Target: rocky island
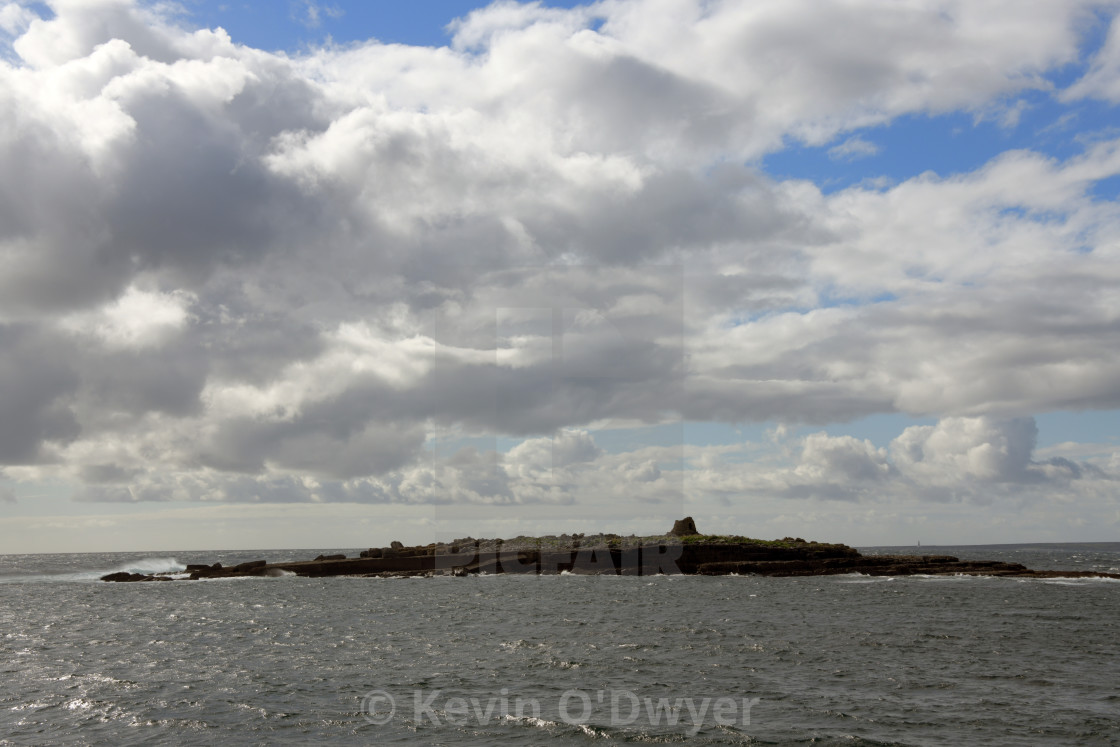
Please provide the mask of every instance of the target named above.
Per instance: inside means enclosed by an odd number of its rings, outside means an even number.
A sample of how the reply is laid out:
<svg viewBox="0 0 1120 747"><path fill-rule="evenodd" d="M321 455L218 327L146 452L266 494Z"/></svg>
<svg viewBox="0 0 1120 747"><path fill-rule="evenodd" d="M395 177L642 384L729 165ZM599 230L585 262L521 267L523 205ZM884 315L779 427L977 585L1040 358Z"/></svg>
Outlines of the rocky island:
<svg viewBox="0 0 1120 747"><path fill-rule="evenodd" d="M666 535L641 537L604 534L589 536L583 534L491 540L466 538L451 542L407 547L396 541L390 547L371 548L352 558L342 554L317 557L306 561L270 563L263 559L230 566L199 564L188 565L185 572L152 574L120 572L103 576L101 580L122 582L293 575L313 577L338 576L397 577L460 576L497 573L651 575L659 574L809 576L858 573L872 576L935 575L955 574L1041 578L1099 577L1120 579L1120 574L1084 571L1038 571L1019 564L994 561L964 561L948 555L864 555L849 546L789 538L769 541L737 536L699 534L691 517L684 518Z"/></svg>

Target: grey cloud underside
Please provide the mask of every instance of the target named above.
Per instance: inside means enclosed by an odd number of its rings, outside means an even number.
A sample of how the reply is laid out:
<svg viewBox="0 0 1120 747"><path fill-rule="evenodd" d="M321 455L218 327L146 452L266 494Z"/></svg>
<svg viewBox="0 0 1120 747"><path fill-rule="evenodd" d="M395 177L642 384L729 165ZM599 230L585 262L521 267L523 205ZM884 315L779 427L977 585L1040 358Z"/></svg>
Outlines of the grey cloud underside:
<svg viewBox="0 0 1120 747"><path fill-rule="evenodd" d="M436 51L370 44L285 57L234 45L217 31L188 33L154 12L109 1L57 4L55 18L21 30L0 75L0 464L31 470L51 467L86 483L90 500L266 500L571 501L571 485L591 486L579 461L545 474L484 452L431 461L424 444L435 433L525 438L575 433L596 423L653 424L672 420L832 423L884 412L971 418L1022 416L1051 409L1120 407L1118 215L1114 204L1092 196L1091 185L1120 171L1115 145L1059 163L1014 153L977 172L824 195L808 182L775 182L751 164L792 139L821 144L902 114L1011 107L1014 95L1078 56L1078 31L1094 3L1039 4L1014 13L1020 39L1002 33L1003 18L948 3L835 5L776 3L757 17L735 4L671 3L679 16L645 13L641 2L600 6L603 24L592 32L590 12L526 8L525 22L505 27L497 9L479 11L459 25L457 45ZM832 450L838 497L857 496L878 467ZM601 454L590 460L609 475L647 475L655 496L674 492L652 458L616 464ZM819 480L767 488L776 494L823 495ZM919 492L929 487L888 460L885 474ZM1092 470L1073 462L1049 467L1085 478ZM1077 94L1103 96L1093 78ZM1111 41L1093 69L1111 64Z"/></svg>
<svg viewBox="0 0 1120 747"><path fill-rule="evenodd" d="M68 443L79 435L81 428L67 402L81 380L61 350L24 325L0 326L0 348L5 352L0 358L0 454L0 464L34 464L42 459L42 446L45 441Z"/></svg>

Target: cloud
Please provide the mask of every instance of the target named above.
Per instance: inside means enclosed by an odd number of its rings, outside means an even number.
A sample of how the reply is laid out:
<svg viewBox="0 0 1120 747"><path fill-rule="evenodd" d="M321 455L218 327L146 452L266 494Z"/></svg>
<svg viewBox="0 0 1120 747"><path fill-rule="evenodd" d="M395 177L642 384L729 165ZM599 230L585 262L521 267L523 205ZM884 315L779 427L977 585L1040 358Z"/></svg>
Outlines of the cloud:
<svg viewBox="0 0 1120 747"><path fill-rule="evenodd" d="M1111 22L1105 41L1093 57L1087 73L1062 93L1063 98L1070 100L1092 97L1115 103L1120 102L1120 20L1114 17Z"/></svg>
<svg viewBox="0 0 1120 747"><path fill-rule="evenodd" d="M318 28L321 24L323 15L334 20L343 17L346 13L336 5L325 5L309 0L304 0L298 8L297 20L308 29Z"/></svg>
<svg viewBox="0 0 1120 747"><path fill-rule="evenodd" d="M845 481L876 481L889 477L892 466L888 463L884 450L875 448L869 441L856 439L850 436L831 437L823 433L806 436L800 462L797 468L798 473L812 479L824 478Z"/></svg>
<svg viewBox="0 0 1120 747"><path fill-rule="evenodd" d="M902 472L910 476L935 483L973 480L991 482L1026 482L1039 473L1032 471L1031 455L1036 444L1037 428L1033 419L1026 418L998 421L988 418L950 418L942 421L935 426L916 426L909 428L892 443L892 453Z"/></svg>
<svg viewBox="0 0 1120 747"><path fill-rule="evenodd" d="M838 158L869 154L876 146L851 133L910 114L994 111L1022 91L1048 88L1046 76L1077 58L1090 3L951 4L619 2L569 9L498 2L455 23L451 47L419 48L370 42L282 56L236 44L222 30L187 30L180 20L127 0L59 0L47 20L11 3L0 8L0 26L12 39L0 64L0 460L30 478L66 477L87 486L88 500L328 501L562 504L584 494L612 501L681 501L683 477L659 451L606 454L594 442L596 429L696 420L830 424L884 411L936 416L943 431L910 434L901 454L837 435L807 438L798 464L739 487L808 494L835 484L837 497L861 501L878 487L948 486L992 472L1001 486L1060 478L1068 464L1020 460L1022 434L1003 424L1047 409L1120 407L1116 306L1118 214L1092 188L1120 171L1119 143L1104 140L1060 161L1028 150L1004 153L970 174L924 174L884 188L855 187L826 195L804 180L775 181L752 164L795 141L833 146ZM508 452L462 449L433 461L432 434L518 441Z"/></svg>
<svg viewBox="0 0 1120 747"><path fill-rule="evenodd" d="M193 299L183 292L160 293L146 292L131 286L113 302L95 312L75 315L61 320L60 326L70 329L76 334L87 334L96 336L109 348L142 348L161 344L168 336L173 335L185 327L189 318L188 307Z"/></svg>
<svg viewBox="0 0 1120 747"><path fill-rule="evenodd" d="M869 441L821 431L797 438L779 437L777 444L784 456L762 454L748 462L728 460L726 455L693 456L690 480L696 493L714 498L722 496L793 500L802 499L864 503L963 502L977 505L1050 502L1056 494L1104 510L1109 506L1111 492L1120 475L1114 469L1058 456L1035 458L1036 427L1033 418L985 418L945 418L933 425L908 427L885 447L876 447ZM1115 446L1107 451L1115 456Z"/></svg>
<svg viewBox="0 0 1120 747"><path fill-rule="evenodd" d="M1108 512L1120 472L1116 446L1099 451L1092 462L1034 453L1036 427L1033 419L946 418L931 426L909 426L884 448L862 439L820 431L801 436L778 435L772 444L639 446L619 453L602 449L588 431L563 431L554 438L527 439L505 453L468 446L453 449L429 448L423 458L368 476L330 476L320 468L318 475L246 473L234 476L214 471L136 469L125 476L104 469L86 476L88 484L78 498L87 501L141 502L174 500L267 503L299 502L427 505L449 510L458 504L484 512L513 507L529 512L572 505L618 517L632 515L641 507L673 515L689 504L709 512L751 506L762 515L805 509L802 503L878 506L894 505L927 512L947 502L973 506L1046 505L1055 500L1080 503L1087 510Z"/></svg>
<svg viewBox="0 0 1120 747"><path fill-rule="evenodd" d="M38 17L35 13L16 2L8 2L0 7L0 30L10 35L17 35L25 31Z"/></svg>
<svg viewBox="0 0 1120 747"><path fill-rule="evenodd" d="M562 469L593 461L604 453L587 431L563 431L555 438L526 439L509 451L508 460L524 469L527 474L533 474L543 470Z"/></svg>
<svg viewBox="0 0 1120 747"><path fill-rule="evenodd" d="M829 149L828 154L831 159L841 161L851 161L876 155L881 151L879 146L858 136L852 136L841 143Z"/></svg>
<svg viewBox="0 0 1120 747"><path fill-rule="evenodd" d="M38 463L51 460L46 444L50 442L62 444L71 442L79 436L82 429L70 404L70 399L80 384L80 377L55 341L31 327L23 325L0 326L0 348L5 352L0 358L0 447L0 464L14 465Z"/></svg>
<svg viewBox="0 0 1120 747"><path fill-rule="evenodd" d="M29 17L25 8L23 12L10 12L26 30L11 45L25 63L36 69L47 69L83 59L96 57L98 47L114 40L124 40L140 57L162 63L211 54L230 40L223 32L206 30L186 32L174 25L165 12L174 9L170 4L147 5L128 0L53 0L49 4L54 18Z"/></svg>

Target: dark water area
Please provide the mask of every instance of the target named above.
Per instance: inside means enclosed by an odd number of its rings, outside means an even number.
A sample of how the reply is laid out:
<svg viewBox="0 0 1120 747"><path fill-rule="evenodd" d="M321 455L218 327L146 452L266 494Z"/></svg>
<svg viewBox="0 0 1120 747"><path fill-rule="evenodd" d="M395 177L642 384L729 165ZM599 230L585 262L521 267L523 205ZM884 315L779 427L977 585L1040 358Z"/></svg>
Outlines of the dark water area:
<svg viewBox="0 0 1120 747"><path fill-rule="evenodd" d="M107 585L95 579L112 570L177 570L189 562L304 559L325 550L0 556L0 744L507 744L511 745L649 743L784 745L1120 745L1120 582L1106 580L835 576L810 578L513 576L415 579L257 578ZM920 548L922 553L1019 562L1038 569L1113 571L1120 567L1120 543ZM864 548L865 553L918 552L908 548Z"/></svg>

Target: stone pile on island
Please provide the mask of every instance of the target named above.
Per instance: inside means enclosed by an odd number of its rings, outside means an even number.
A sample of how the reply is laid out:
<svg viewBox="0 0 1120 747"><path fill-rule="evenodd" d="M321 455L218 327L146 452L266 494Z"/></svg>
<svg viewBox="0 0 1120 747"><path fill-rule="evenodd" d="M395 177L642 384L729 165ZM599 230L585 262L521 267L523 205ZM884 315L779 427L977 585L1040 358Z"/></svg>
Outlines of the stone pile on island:
<svg viewBox="0 0 1120 747"><path fill-rule="evenodd" d="M1079 571L1034 571L1019 564L994 561L964 561L945 555L863 555L847 545L814 542L796 538L767 541L737 536L701 535L691 517L677 521L668 535L625 538L615 534L520 537L508 540L465 538L451 542L408 547L394 541L389 547L371 548L350 559L343 554L321 555L310 561L268 563L261 559L230 566L193 564L180 573L145 574L118 572L101 577L105 581L160 581L186 577L192 580L258 576L295 575L313 577L340 576L401 577L459 576L500 573L650 575L660 574L806 576L859 573L873 576L930 575L956 574L1045 578L1062 577L1106 577L1120 579L1120 574Z"/></svg>

